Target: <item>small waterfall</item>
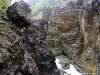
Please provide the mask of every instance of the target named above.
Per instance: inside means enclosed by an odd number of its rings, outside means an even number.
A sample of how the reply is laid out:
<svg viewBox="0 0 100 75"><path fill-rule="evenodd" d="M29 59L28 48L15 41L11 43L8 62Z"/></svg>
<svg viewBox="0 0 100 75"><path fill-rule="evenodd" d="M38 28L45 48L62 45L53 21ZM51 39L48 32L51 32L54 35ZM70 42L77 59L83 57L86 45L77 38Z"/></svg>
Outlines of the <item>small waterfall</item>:
<svg viewBox="0 0 100 75"><path fill-rule="evenodd" d="M78 72L72 64L70 64L70 68L68 69L64 69L62 68L62 64L58 63L63 60L59 59L59 55L57 58L56 56L56 61L55 61L57 66L59 70L62 70L60 71L64 73L61 75L82 75L82 74ZM61 57L62 57L62 56L61 55Z"/></svg>

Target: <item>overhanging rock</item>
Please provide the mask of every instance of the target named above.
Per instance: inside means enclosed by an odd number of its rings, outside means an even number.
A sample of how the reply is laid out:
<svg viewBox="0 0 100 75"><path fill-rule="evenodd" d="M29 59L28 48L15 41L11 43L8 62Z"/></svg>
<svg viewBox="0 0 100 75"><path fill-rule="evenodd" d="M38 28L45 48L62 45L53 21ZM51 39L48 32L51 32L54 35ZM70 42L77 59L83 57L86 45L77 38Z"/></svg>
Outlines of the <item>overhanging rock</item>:
<svg viewBox="0 0 100 75"><path fill-rule="evenodd" d="M16 2L7 9L7 15L10 21L14 24L20 28L26 27L30 25L31 23L30 17L31 15L31 10L29 9L29 5L23 1L18 1Z"/></svg>

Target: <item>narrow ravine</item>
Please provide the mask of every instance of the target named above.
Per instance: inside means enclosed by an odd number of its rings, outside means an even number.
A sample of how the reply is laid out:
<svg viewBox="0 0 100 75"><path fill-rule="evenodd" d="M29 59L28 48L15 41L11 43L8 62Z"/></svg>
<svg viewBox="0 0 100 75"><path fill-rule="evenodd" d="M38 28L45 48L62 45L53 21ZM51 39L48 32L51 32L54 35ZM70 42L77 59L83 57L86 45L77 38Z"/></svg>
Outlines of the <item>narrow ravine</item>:
<svg viewBox="0 0 100 75"><path fill-rule="evenodd" d="M100 75L100 58L100 27L100 0L10 0L1 0L0 17L0 69L0 75L52 75Z"/></svg>

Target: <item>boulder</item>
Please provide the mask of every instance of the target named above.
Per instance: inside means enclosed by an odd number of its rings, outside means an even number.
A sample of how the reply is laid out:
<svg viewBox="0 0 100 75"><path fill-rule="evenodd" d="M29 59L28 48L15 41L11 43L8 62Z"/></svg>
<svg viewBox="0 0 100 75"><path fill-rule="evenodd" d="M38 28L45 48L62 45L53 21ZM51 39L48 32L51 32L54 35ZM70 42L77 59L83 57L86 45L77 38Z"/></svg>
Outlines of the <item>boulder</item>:
<svg viewBox="0 0 100 75"><path fill-rule="evenodd" d="M30 25L31 23L30 17L31 15L31 10L29 9L29 5L23 1L18 1L16 2L12 5L9 7L8 7L7 11L7 15L10 21L14 24L20 28L26 27Z"/></svg>
<svg viewBox="0 0 100 75"><path fill-rule="evenodd" d="M70 63L69 59L65 56L63 55L59 55L61 56L57 56L56 59L59 59L59 62L57 63L61 64L61 67L65 70L70 68Z"/></svg>

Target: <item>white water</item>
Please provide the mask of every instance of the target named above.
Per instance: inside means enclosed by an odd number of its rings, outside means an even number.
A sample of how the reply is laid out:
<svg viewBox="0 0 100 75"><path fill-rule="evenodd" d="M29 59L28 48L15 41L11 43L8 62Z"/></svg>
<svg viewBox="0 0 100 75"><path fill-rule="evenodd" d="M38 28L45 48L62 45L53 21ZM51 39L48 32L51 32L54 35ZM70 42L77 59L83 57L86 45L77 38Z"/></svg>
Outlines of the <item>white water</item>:
<svg viewBox="0 0 100 75"><path fill-rule="evenodd" d="M70 64L70 68L65 70L61 67L61 63L60 65L59 62L60 60L56 58L56 61L55 61L58 68L59 69L60 69L66 72L66 74L64 75L70 75L68 74L73 75L83 75L77 71L72 64Z"/></svg>

